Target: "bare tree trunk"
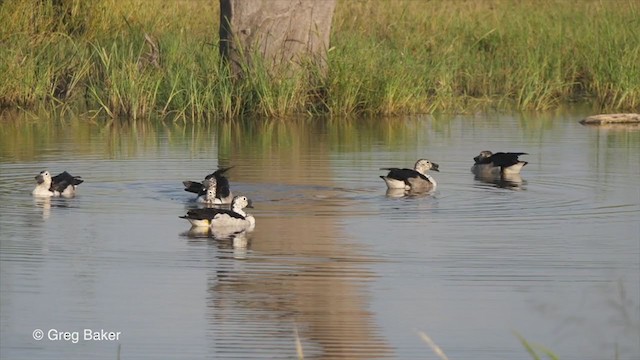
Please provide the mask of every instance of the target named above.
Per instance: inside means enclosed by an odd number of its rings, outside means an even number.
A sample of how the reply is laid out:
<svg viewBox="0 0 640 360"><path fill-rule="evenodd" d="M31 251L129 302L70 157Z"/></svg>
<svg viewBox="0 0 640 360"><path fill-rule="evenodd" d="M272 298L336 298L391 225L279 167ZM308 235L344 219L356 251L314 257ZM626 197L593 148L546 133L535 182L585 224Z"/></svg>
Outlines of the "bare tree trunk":
<svg viewBox="0 0 640 360"><path fill-rule="evenodd" d="M222 57L230 63L235 74L242 74L242 64L252 65L252 56L259 55L271 69L285 68L289 70L295 69L301 62L310 61L315 63L322 69L326 69L326 53L328 49L332 18L336 0L220 0L220 49Z"/></svg>

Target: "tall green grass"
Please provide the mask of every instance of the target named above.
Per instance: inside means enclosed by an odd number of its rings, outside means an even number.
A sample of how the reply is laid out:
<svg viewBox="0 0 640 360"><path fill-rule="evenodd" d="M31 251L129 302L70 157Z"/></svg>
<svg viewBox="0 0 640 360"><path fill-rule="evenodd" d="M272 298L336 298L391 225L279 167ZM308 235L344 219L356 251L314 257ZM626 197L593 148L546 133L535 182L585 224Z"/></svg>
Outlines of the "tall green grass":
<svg viewBox="0 0 640 360"><path fill-rule="evenodd" d="M541 360L545 358L552 360L559 360L559 357L550 350L540 345L536 345L532 344L522 337L518 336L519 339L522 345L534 360ZM545 357L541 356L545 354Z"/></svg>
<svg viewBox="0 0 640 360"><path fill-rule="evenodd" d="M191 122L254 116L284 118L296 114L344 116L359 115L388 115L441 112L457 113L491 109L544 110L572 102L590 103L599 111L638 111L640 107L640 4L632 0L604 1L591 0L469 1L339 1L335 13L328 60L330 69L326 77L314 66L306 63L295 76L282 76L255 62L242 80L234 79L220 60L217 47L218 5L216 1L74 0L4 0L0 6L0 107L66 109L129 119L165 117Z"/></svg>

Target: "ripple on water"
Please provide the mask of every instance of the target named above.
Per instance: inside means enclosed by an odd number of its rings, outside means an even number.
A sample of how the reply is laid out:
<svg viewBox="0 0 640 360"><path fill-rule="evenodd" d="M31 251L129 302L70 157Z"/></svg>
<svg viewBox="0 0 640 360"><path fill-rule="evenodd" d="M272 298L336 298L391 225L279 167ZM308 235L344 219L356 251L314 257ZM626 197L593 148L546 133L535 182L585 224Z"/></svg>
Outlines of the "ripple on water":
<svg viewBox="0 0 640 360"><path fill-rule="evenodd" d="M627 202L612 201L599 194L611 190L593 186L592 179L575 180L568 182L559 178L535 178L528 180L524 189L503 188L476 180L475 187L461 182L457 183L441 184L435 193L423 198L412 198L390 199L400 201L383 201L379 204L380 210L388 219L403 222L411 222L417 215L422 213L433 221L449 222L451 219L477 226L499 226L504 224L533 226L543 224L559 223L570 220L585 221L625 221L630 214L637 213L640 206L633 197L626 198ZM598 197L604 198L598 202Z"/></svg>
<svg viewBox="0 0 640 360"><path fill-rule="evenodd" d="M233 192L253 198L258 226L243 249L202 234L189 234L189 225L178 217L194 204L194 195L182 191L181 180L198 179L212 169L218 156L215 143L201 150L188 138L168 144L161 142L97 154L70 162L55 162L60 155L74 154L69 144L54 144L45 150L53 172L67 170L86 179L75 199L34 200L30 195L34 176L43 169L42 164L0 164L2 293L3 321L8 316L12 335L3 332L3 354L42 358L25 334L24 324L46 321L46 325L67 327L113 323L127 332L122 357L229 358L272 358L295 357L296 330L307 358L421 357L430 350L410 330L425 326L436 331L436 340L444 339L445 351L461 358L516 358L526 353L510 336L511 326L530 328L539 341L555 348L558 335L552 329L574 313L563 308L544 320L527 302L537 302L550 307L574 307L589 295L584 284L609 284L621 271L630 274L630 292L637 295L637 242L628 223L639 218L638 198L617 189L637 190L637 151L632 139L621 145L623 153L601 141L596 150L580 130L556 128L539 136L517 126L510 118L504 127L483 120L470 139L458 121L440 123L445 127L406 137L389 147L390 136L383 135L373 148L365 146L318 154L318 149L336 149L321 143L310 144L308 154L290 158L290 147L281 153L261 141L224 144L238 166L230 173ZM476 181L468 170L479 140L495 144L486 148L540 148L523 173L521 184ZM387 195L377 167L413 163L416 153L426 153L442 165L438 189L430 195L398 198ZM588 326L574 328L577 340L566 341L569 356L588 356L583 328L602 329L606 337L617 330L599 317ZM90 358L90 349L114 359L116 350L59 346L58 358ZM608 307L586 307L582 317L600 316ZM590 152L596 153L605 165L594 165ZM616 347L591 342L605 351ZM567 158L574 168L559 168ZM137 144L136 135L126 139Z"/></svg>

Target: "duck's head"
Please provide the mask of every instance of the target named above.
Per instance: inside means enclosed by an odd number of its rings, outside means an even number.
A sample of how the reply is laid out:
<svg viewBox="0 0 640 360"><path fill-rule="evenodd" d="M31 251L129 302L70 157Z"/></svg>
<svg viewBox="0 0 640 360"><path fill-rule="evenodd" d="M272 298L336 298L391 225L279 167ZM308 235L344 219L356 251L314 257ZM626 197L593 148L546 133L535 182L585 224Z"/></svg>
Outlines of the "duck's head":
<svg viewBox="0 0 640 360"><path fill-rule="evenodd" d="M439 171L439 165L426 159L419 159L416 163L414 167L415 170L419 172L424 174L426 171L431 170L440 172Z"/></svg>
<svg viewBox="0 0 640 360"><path fill-rule="evenodd" d="M46 170L42 171L35 177L35 178L38 184L49 183L51 182L51 177L50 173Z"/></svg>
<svg viewBox="0 0 640 360"><path fill-rule="evenodd" d="M482 151L481 151L479 155L475 157L474 158L475 163L479 163L483 161L482 160L486 159L492 156L494 154L490 151L486 150Z"/></svg>
<svg viewBox="0 0 640 360"><path fill-rule="evenodd" d="M234 197L231 204L231 208L235 210L236 209L240 210L246 208L253 208L252 203L252 201L245 196L238 196Z"/></svg>

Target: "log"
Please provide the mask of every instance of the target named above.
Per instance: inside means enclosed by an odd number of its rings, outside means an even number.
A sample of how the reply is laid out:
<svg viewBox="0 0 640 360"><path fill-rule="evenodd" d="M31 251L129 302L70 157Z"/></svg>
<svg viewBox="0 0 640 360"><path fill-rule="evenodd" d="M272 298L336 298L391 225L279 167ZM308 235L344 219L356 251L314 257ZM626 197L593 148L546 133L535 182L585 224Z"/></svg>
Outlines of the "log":
<svg viewBox="0 0 640 360"><path fill-rule="evenodd" d="M617 124L640 124L640 114L634 113L619 113L617 114L603 114L590 116L580 121L581 124L586 125L594 125Z"/></svg>

